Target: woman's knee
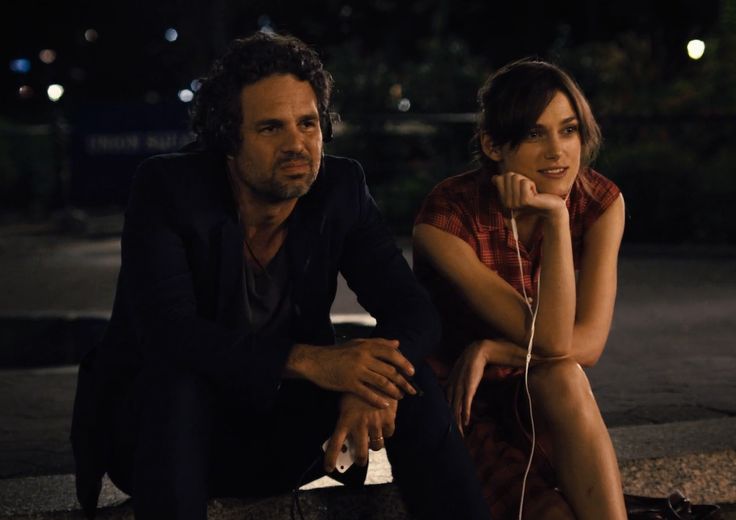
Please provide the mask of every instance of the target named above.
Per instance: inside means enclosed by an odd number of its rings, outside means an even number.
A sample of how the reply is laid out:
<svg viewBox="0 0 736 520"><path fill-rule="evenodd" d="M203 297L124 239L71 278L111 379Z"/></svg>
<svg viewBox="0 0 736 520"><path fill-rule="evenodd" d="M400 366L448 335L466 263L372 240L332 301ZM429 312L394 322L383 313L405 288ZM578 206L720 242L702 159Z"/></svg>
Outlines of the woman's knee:
<svg viewBox="0 0 736 520"><path fill-rule="evenodd" d="M597 408L587 376L579 364L571 360L561 360L546 363L533 367L529 373L529 382L532 399L537 399L544 409L551 409L573 415L584 414L593 407Z"/></svg>

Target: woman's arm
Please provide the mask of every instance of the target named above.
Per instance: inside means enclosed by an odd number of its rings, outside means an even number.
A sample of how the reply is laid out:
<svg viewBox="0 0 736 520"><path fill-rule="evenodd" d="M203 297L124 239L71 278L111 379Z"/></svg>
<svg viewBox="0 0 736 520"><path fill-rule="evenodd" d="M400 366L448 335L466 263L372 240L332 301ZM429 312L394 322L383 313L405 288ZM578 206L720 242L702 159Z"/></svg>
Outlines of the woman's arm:
<svg viewBox="0 0 736 520"><path fill-rule="evenodd" d="M570 353L582 365L592 365L601 354L611 322L616 289L616 262L624 224L623 198L619 197L594 224L584 238L584 250L578 285L574 324L570 330L570 347L547 348L547 341L555 342L555 329L559 329L559 321L545 320L546 302L554 307L554 293L565 289L556 282L542 278L539 311L534 354L539 357L559 357ZM419 224L414 231L415 254L422 255L462 294L472 308L484 321L504 335L510 343L525 346L528 340L530 315L521 295L495 272L490 270L480 261L472 248L462 239L426 224ZM558 262L556 266L542 265L542 274L555 274L555 267L567 268ZM556 257L548 252L543 249L544 261ZM545 241L549 246L552 241L545 231ZM569 269L572 277L571 245L570 250Z"/></svg>
<svg viewBox="0 0 736 520"><path fill-rule="evenodd" d="M576 313L572 347L574 359L583 366L591 366L596 363L603 351L610 329L613 314L617 285L617 270L618 254L624 228L625 216L624 198L620 195L593 224L583 238L583 250L577 287Z"/></svg>

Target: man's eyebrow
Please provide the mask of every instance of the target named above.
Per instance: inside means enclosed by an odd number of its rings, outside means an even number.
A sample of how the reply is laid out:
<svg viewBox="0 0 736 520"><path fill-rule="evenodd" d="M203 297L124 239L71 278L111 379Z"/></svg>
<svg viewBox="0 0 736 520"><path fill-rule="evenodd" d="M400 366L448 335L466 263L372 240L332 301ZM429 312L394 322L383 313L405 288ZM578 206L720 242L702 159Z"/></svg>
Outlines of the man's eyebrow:
<svg viewBox="0 0 736 520"><path fill-rule="evenodd" d="M280 126L284 123L281 120L277 119L263 119L255 122L254 125L258 127L265 126Z"/></svg>

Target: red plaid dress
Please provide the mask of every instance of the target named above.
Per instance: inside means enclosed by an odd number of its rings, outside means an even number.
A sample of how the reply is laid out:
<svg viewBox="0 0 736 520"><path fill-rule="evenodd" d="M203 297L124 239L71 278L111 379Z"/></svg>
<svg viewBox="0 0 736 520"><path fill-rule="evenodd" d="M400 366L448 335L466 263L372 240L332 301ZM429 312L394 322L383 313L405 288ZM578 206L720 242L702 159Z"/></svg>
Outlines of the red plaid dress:
<svg viewBox="0 0 736 520"><path fill-rule="evenodd" d="M523 369L495 366L487 368L472 405L470 426L466 431L465 441L477 466L493 519L513 519L517 517L523 475L528 459L530 441L527 432L528 415L523 387ZM505 224L503 210L488 172L478 169L446 179L435 187L425 200L414 224L429 224L464 239L475 251L479 259L521 293L523 284L527 294L536 300L536 288L532 278L539 268L542 237L541 228L537 228L529 249L520 244L524 278L520 276L514 237ZM443 346L440 352L428 360L443 384L455 360L466 346L475 339L500 337L499 333L481 322L447 282L436 273L425 259L417 255L414 260L414 268L418 277L431 293L443 320L444 329ZM578 176L568 199L574 264L577 270L581 258L583 238L586 231L621 193L615 184L592 169L587 169ZM527 486L524 510L524 519L575 519L574 515L564 498L556 489L556 480L549 456L550 448L548 440L539 437Z"/></svg>

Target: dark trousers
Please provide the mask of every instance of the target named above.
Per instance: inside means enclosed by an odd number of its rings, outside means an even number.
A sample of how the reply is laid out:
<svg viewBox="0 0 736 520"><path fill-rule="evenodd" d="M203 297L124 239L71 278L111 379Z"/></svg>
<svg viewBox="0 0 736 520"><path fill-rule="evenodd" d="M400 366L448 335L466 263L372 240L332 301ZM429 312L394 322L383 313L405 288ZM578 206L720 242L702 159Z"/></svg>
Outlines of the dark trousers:
<svg viewBox="0 0 736 520"><path fill-rule="evenodd" d="M120 403L113 435L113 454L108 471L113 483L132 496L136 519L206 519L206 501L212 497L254 497L287 492L322 475L322 443L332 434L338 414L339 394L323 390L305 381L286 380L282 385L276 405L266 413L255 413L205 380L190 373L164 366L149 366L143 372L132 395ZM410 511L419 518L490 518L474 468L454 425L440 388L427 365L419 365L414 380L425 391L422 397L406 397L399 403L395 435L385 443L394 478ZM314 471L305 476L310 465Z"/></svg>

